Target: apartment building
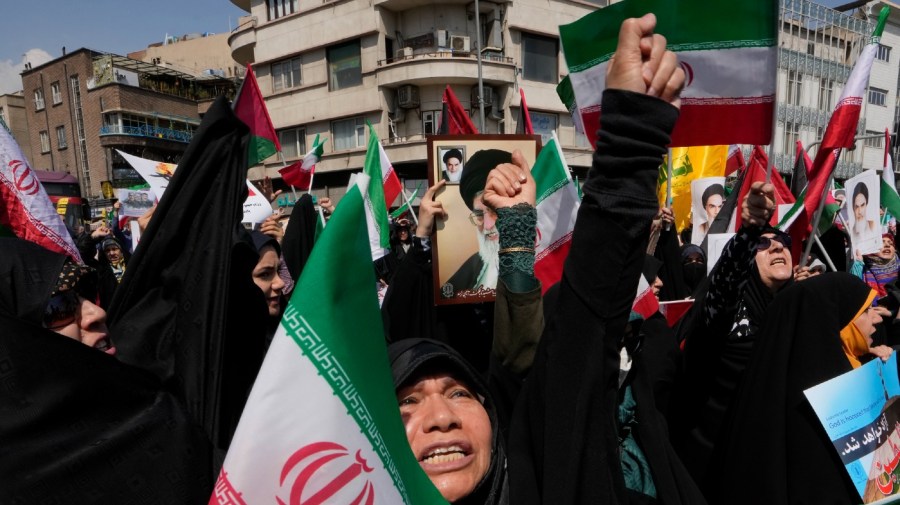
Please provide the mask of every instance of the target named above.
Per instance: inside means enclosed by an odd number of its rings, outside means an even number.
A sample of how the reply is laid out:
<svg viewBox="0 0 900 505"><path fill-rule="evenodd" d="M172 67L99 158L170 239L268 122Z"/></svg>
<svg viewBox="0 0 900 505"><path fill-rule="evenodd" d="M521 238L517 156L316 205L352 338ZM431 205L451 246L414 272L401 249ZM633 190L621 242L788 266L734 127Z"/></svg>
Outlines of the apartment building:
<svg viewBox="0 0 900 505"><path fill-rule="evenodd" d="M20 91L15 93L0 95L0 118L4 122L25 155L30 154L30 139L28 125L25 110L25 101L23 93Z"/></svg>

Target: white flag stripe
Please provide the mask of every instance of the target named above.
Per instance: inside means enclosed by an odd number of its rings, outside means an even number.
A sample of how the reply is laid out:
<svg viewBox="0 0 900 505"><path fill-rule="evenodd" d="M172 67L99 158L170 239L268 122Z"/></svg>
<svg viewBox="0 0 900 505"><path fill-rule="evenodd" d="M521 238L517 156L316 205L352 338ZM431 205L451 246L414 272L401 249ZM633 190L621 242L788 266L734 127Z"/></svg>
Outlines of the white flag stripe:
<svg viewBox="0 0 900 505"><path fill-rule="evenodd" d="M688 80L682 94L683 99L701 98L766 97L774 95L776 85L767 71L753 72L753 68L766 69L773 68L778 54L769 47L752 47L748 48L725 49L714 51L686 51L678 53L679 62L687 64ZM578 107L585 108L600 103L600 98L605 88L607 61L587 70L570 74L571 83L578 101ZM716 77L727 74L736 77L728 81L722 81ZM712 80L704 76L713 76Z"/></svg>

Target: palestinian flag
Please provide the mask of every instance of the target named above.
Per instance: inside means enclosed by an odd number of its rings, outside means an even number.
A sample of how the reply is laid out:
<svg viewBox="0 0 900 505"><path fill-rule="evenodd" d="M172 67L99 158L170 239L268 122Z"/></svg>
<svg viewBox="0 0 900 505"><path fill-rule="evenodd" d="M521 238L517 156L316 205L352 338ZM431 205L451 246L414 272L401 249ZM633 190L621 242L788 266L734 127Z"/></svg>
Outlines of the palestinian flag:
<svg viewBox="0 0 900 505"><path fill-rule="evenodd" d="M675 51L686 74L680 116L673 132L671 147L719 144L768 144L772 136L772 117L775 101L777 61L777 1L735 0L727 3L727 9L712 9L708 0L627 0L598 10L573 23L560 27L560 34L571 83L587 136L594 146L599 125L601 98L605 86L607 65L617 46L620 25L625 19L655 12L657 19L656 33L666 36L669 49Z"/></svg>
<svg viewBox="0 0 900 505"><path fill-rule="evenodd" d="M386 351L365 222L363 198L358 185L345 195L309 258L254 384L209 503L219 505L276 503L283 504L442 504L446 503L421 469L408 444L398 408Z"/></svg>
<svg viewBox="0 0 900 505"><path fill-rule="evenodd" d="M569 251L580 201L575 183L571 178L555 134L541 150L532 170L532 174L536 181L537 241L535 249L535 275L541 282L543 292L561 279L564 263Z"/></svg>
<svg viewBox="0 0 900 505"><path fill-rule="evenodd" d="M20 238L40 245L49 250L69 256L78 263L82 262L80 255L64 223L39 180L28 164L26 159L16 141L5 127L0 127L0 236L12 234Z"/></svg>
<svg viewBox="0 0 900 505"><path fill-rule="evenodd" d="M278 170L284 182L301 190L306 191L310 189L313 176L316 165L323 155L324 144L327 140L320 142L318 133L314 140L312 149L305 155L303 159L293 164Z"/></svg>
<svg viewBox="0 0 900 505"><path fill-rule="evenodd" d="M254 74L252 67L248 63L245 78L239 90L233 105L235 115L250 128L251 136L250 145L248 149L248 165L252 166L261 162L282 149Z"/></svg>

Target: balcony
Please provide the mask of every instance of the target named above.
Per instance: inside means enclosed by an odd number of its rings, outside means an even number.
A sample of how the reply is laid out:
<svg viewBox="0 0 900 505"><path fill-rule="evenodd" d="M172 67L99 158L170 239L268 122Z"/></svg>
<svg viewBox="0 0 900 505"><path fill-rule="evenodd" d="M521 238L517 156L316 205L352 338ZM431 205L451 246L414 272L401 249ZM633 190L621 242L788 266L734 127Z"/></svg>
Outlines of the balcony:
<svg viewBox="0 0 900 505"><path fill-rule="evenodd" d="M253 63L255 59L254 54L256 42L256 32L257 18L254 16L241 17L239 24L232 32L228 39L228 42L232 52L232 57L235 61L244 66L249 63Z"/></svg>
<svg viewBox="0 0 900 505"><path fill-rule="evenodd" d="M231 3L238 7L246 12L250 12L251 8L251 0L231 0Z"/></svg>
<svg viewBox="0 0 900 505"><path fill-rule="evenodd" d="M173 141L183 143L188 143L192 140L193 133L191 132L162 128L150 125L134 126L128 126L109 125L101 127L100 136L119 135L141 137Z"/></svg>
<svg viewBox="0 0 900 505"><path fill-rule="evenodd" d="M403 84L432 85L474 83L477 75L477 58L475 53L461 53L447 50L424 53L417 53L410 56L402 56L378 62L377 79L379 86L393 86ZM508 84L515 82L516 67L513 59L497 53L484 52L482 56L482 73L484 81L490 85Z"/></svg>

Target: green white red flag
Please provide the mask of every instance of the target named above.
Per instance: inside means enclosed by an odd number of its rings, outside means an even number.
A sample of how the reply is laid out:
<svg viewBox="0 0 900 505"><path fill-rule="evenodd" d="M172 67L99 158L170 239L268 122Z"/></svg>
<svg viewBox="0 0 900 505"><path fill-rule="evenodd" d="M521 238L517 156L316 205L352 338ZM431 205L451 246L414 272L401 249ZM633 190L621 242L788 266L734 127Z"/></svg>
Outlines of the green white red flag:
<svg viewBox="0 0 900 505"><path fill-rule="evenodd" d="M26 159L16 141L5 127L0 127L0 228L5 228L17 237L36 243L52 251L67 255L77 262L82 263L80 255L63 221L39 180L28 164Z"/></svg>
<svg viewBox="0 0 900 505"><path fill-rule="evenodd" d="M284 182L301 190L306 191L310 189L315 168L316 165L323 155L325 139L320 143L318 133L314 140L312 149L305 155L303 159L293 164L278 170Z"/></svg>
<svg viewBox="0 0 900 505"><path fill-rule="evenodd" d="M561 279L564 263L569 251L580 200L576 186L570 175L555 134L542 149L532 169L532 174L536 182L537 242L535 249L535 275L541 282L543 293Z"/></svg>
<svg viewBox="0 0 900 505"><path fill-rule="evenodd" d="M373 261L383 257L390 246L390 234L388 214L389 203L396 199L400 189L400 184L373 128L370 123L370 129L364 168L364 174L369 177L365 194L366 220L368 225L372 256ZM392 194L388 196L389 186Z"/></svg>
<svg viewBox="0 0 900 505"><path fill-rule="evenodd" d="M808 173L808 184L804 201L804 210L791 227L800 227L790 234L794 237L802 236L804 239L812 230L812 220L836 165L842 149L852 147L865 94L867 88L872 65L878 49L881 35L890 10L885 6L879 15L879 22L870 41L863 49L849 77L827 126L823 139L812 166Z"/></svg>
<svg viewBox="0 0 900 505"><path fill-rule="evenodd" d="M344 196L308 259L249 397L209 503L217 505L289 504L318 505L329 503L366 505L383 504L427 505L446 503L421 469L408 444L398 409L386 351L364 216L364 201L357 185Z"/></svg>
<svg viewBox="0 0 900 505"><path fill-rule="evenodd" d="M596 145L596 133L599 127L601 99L605 85L607 64L615 51L620 24L626 19L654 12L657 18L656 32L666 36L669 49L676 52L686 75L680 115L673 132L671 146L686 146L736 144L769 144L772 134L777 65L777 1L735 0L728 2L726 9L711 9L709 0L626 0L592 12L572 24L560 26L560 34L574 96L587 135L592 145Z"/></svg>
<svg viewBox="0 0 900 505"><path fill-rule="evenodd" d="M240 119L250 128L251 134L250 145L248 151L248 162L250 166L256 165L277 152L281 151L280 143L267 109L253 71L252 66L248 64L244 80L234 101L233 108L236 116Z"/></svg>
<svg viewBox="0 0 900 505"><path fill-rule="evenodd" d="M892 158L890 154L891 137L887 129L885 129L884 161L880 186L881 206L885 208L890 215L896 218L900 218L900 196L897 191L893 166Z"/></svg>

